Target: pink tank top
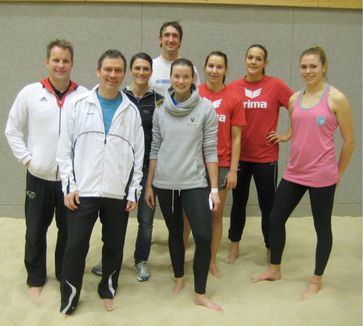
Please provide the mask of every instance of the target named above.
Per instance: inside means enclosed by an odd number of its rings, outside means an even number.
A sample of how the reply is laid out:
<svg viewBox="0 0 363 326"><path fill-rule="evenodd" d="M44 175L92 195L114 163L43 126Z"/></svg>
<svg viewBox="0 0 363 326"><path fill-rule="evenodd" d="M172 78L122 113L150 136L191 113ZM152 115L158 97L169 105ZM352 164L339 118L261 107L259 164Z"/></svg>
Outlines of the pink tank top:
<svg viewBox="0 0 363 326"><path fill-rule="evenodd" d="M335 116L329 107L328 102L328 96L331 85L327 85L318 103L314 106L310 108L305 108L301 106L301 102L303 91L300 92L294 104L292 115L292 128L293 132L290 155L287 168L283 176L284 179L302 185L314 187L323 187L332 185L337 183L339 179L339 174L335 151L334 134L338 124Z"/></svg>

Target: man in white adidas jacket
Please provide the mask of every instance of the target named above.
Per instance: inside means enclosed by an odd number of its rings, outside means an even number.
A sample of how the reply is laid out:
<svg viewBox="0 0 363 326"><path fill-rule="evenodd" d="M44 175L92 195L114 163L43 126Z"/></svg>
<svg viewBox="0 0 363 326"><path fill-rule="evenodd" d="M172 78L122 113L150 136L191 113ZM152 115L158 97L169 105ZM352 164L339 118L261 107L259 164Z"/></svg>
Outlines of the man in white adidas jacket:
<svg viewBox="0 0 363 326"><path fill-rule="evenodd" d="M27 273L27 283L29 287L29 293L31 297L38 297L47 278L46 259L46 236L48 228L52 221L54 213L58 230L55 254L55 275L59 281L61 272L66 239L66 213L58 168L56 161L56 155L58 139L63 127L66 109L73 97L88 90L71 81L70 76L73 65L73 47L71 43L65 40L56 39L50 42L47 46L46 65L48 73L48 77L40 81L27 85L20 91L15 100L10 111L5 132L8 142L15 157L27 168L26 183L25 214L26 227L25 244L25 256L24 260Z"/></svg>
<svg viewBox="0 0 363 326"><path fill-rule="evenodd" d="M70 315L76 309L80 296L86 256L89 248L89 240L94 225L99 215L102 225L102 236L103 244L102 255L103 275L98 287L98 292L107 310L113 310L113 298L117 289L129 212L136 208L138 198L141 192L142 169L144 152L144 137L141 119L137 108L120 89L126 70L126 60L118 50L107 50L98 61L97 73L100 83L93 90L74 99L67 115L67 131L62 134L59 145L57 160L59 164L63 187L65 205L69 209L67 219L68 234L63 264L61 283L61 314Z"/></svg>

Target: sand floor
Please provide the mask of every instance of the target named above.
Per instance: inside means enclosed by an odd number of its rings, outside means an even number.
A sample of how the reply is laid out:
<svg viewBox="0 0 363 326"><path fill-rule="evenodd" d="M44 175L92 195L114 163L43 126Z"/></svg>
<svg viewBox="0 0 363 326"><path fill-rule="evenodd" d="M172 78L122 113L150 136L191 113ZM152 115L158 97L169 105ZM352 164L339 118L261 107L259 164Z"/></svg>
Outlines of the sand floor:
<svg viewBox="0 0 363 326"><path fill-rule="evenodd" d="M334 244L330 260L325 273L323 287L319 294L309 300L299 302L299 295L305 287L312 272L314 262L315 234L311 217L291 218L287 225L287 240L283 261L282 280L277 282L263 282L256 284L250 283L250 277L266 269L266 255L260 231L260 218L248 217L243 238L240 245L240 256L232 266L226 262L229 245L227 237L228 219L224 219L225 228L221 246L218 256L220 269L223 274L222 279L217 279L210 275L208 279L207 292L211 299L223 306L224 312L218 313L193 304L193 288L192 265L194 246L192 240L186 254L186 288L176 297L172 296L173 277L167 245L167 233L164 221L160 219L155 220L152 249L149 262L152 276L148 282L137 282L133 266L133 253L138 221L134 218L130 218L124 252L124 261L119 281L119 287L115 300L115 310L111 312L105 311L96 291L99 278L90 272L92 266L99 261L101 249L100 225L97 221L93 234L87 261L80 303L74 315L66 319L62 318L59 312L59 285L54 276L53 254L54 250L55 227L53 222L48 234L48 272L49 278L39 299L30 299L25 281L26 277L23 261L25 224L23 219L0 218L0 324L5 326L20 325L74 325L101 326L105 325L138 326L146 325L165 326L229 326L292 325L347 326L362 325L362 217L333 217Z"/></svg>

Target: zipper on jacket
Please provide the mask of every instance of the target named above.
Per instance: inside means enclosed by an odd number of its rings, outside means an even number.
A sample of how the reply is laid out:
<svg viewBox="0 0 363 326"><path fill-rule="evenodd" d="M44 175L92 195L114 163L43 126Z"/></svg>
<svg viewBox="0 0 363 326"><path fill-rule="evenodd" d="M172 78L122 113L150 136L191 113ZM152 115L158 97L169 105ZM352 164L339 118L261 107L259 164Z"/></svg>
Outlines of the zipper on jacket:
<svg viewBox="0 0 363 326"><path fill-rule="evenodd" d="M75 90L70 88L72 88L71 85L67 92L62 95L62 99L59 99L59 98L55 91L53 89L53 95L55 96L59 110L59 114L58 129L58 139L59 139L61 134L62 118L62 111L63 105L68 94L69 94ZM58 179L59 169L59 167L57 163L56 178L57 179Z"/></svg>
<svg viewBox="0 0 363 326"><path fill-rule="evenodd" d="M50 83L49 79L45 79L40 81L44 88L48 91L55 97L57 105L59 109L59 114L58 135L58 139L60 138L61 128L61 110L63 107L64 101L65 103L66 96L74 91L78 88L77 84L71 81L67 91L66 92L62 94L62 98L60 99L54 89L54 86ZM59 167L57 163L56 177L55 175L56 179L57 179L59 172Z"/></svg>

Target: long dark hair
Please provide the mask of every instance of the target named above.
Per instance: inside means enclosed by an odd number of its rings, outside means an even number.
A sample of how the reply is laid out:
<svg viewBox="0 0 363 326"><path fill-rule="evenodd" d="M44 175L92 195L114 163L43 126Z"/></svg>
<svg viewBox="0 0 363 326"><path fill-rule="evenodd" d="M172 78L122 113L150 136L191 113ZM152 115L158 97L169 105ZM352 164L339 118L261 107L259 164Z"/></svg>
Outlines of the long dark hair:
<svg viewBox="0 0 363 326"><path fill-rule="evenodd" d="M267 50L263 45L259 44L254 44L250 46L249 46L246 52L245 57L246 58L247 58L248 52L250 49L256 47L260 49L264 52L264 62L267 62L268 55L268 51ZM263 68L262 73L264 76L265 74L265 68Z"/></svg>
<svg viewBox="0 0 363 326"><path fill-rule="evenodd" d="M218 51L211 51L207 56L205 60L204 68L206 68L208 63L209 58L214 55L220 57L222 57L224 61L225 67L227 70L228 66L228 61L227 56L224 52ZM223 83L225 82L226 76L224 76L223 79Z"/></svg>

